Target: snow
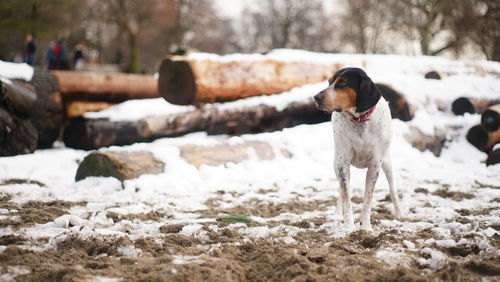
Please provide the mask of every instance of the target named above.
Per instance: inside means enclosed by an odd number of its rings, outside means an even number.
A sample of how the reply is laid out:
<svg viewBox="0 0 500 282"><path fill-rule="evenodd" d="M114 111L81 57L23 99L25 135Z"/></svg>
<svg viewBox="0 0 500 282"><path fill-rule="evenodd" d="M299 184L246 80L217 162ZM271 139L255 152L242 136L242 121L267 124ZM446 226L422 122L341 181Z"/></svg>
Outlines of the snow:
<svg viewBox="0 0 500 282"><path fill-rule="evenodd" d="M0 78L13 79L21 79L26 81L30 81L31 80L34 73L34 68L25 63L20 64L18 63L14 63L2 61L0 59Z"/></svg>
<svg viewBox="0 0 500 282"><path fill-rule="evenodd" d="M11 194L13 203L60 200L87 203L72 208L64 215L51 222L15 230L9 227L0 229L0 235L21 234L30 238L53 238L45 247L50 248L70 234L85 236L128 236L132 239L147 236L161 238L159 228L166 224L185 224L179 234L199 239L202 243L209 240L206 224L215 222L215 218L203 218L196 212L207 208L205 200L217 197L219 191L229 191L219 198L223 209L247 204L252 199L275 204L293 201L308 201L323 200L338 196L338 183L333 172L333 140L331 124L327 122L321 124L303 125L274 132L235 137L221 136L208 136L204 133L193 133L181 137L160 139L150 143L140 143L111 149L149 151L166 164L165 172L157 175L145 175L122 183L113 178L91 177L75 182L74 178L78 165L89 152L62 147L37 151L32 154L0 158L0 181L13 178L38 180L46 185L42 187L35 184L18 184L0 185L0 194ZM363 66L374 81L386 83L405 94L409 101L415 108L415 118L409 122L393 120L393 141L390 152L407 221L381 220L373 226L375 233L390 229L413 233L430 228L435 237L430 239L404 240L402 249L383 249L376 252L375 257L389 264L410 264L409 260L403 259L406 251L416 251L424 257L417 258L418 265L437 270L447 262L446 255L433 248L476 243L483 250L492 250L486 238L499 233L491 227L485 228L483 224L500 224L499 202L500 190L479 185L500 186L500 165L485 167L484 162L486 155L470 145L464 137L468 129L480 121L479 115L453 116L446 107L441 111L437 109L461 96L480 98L498 98L500 78L487 72L500 73L500 63L481 61L454 61L437 57L378 55L323 54L292 50L276 50L267 55L241 55L219 56L211 54L190 54L190 58L228 61L233 60L295 60L320 63L340 63L351 66ZM322 216L328 221L318 227L311 223L309 229L323 230L333 238L343 237L353 230L344 230L333 205L324 210L294 214L289 212L266 218L250 215L253 220L262 226L248 226L241 224L230 224L227 228L236 230L248 240L267 238L291 243L302 229L289 225L265 226L270 221L288 221L293 223ZM293 153L290 159L278 153L275 159L264 161L252 158L242 162L196 168L181 157L179 147L188 144L214 145L223 142L234 144L249 141L269 142L275 152L286 150ZM192 111L195 107L170 105L161 98L138 101L130 101L98 113L88 113L88 117L106 117L115 120L134 120L153 115L163 115ZM280 109L292 101L305 101L325 86L324 82L295 88L285 93L270 96L254 97L234 102L206 106L233 109L263 103L273 105ZM422 152L412 147L403 136L410 131L410 127L416 127L429 134L444 128L454 128L439 158L428 151ZM156 211L166 214L158 221L124 220L116 222L105 215L110 211L121 215L146 213ZM351 183L354 196L362 197L366 170L351 168ZM490 215L469 216L473 223L456 223L457 209L481 209L492 208ZM445 186L451 192L470 193L474 198L457 201L431 194ZM387 181L382 176L375 187L374 202L378 203L386 197L388 189ZM447 74L442 80L427 80L422 77L429 69ZM119 250L123 255L134 257L142 254L132 246L122 246ZM204 262L198 257L179 257L174 258L174 263ZM455 239L468 234L479 236L484 239ZM14 211L2 209L0 215L9 216ZM413 192L417 188L428 189L428 194ZM393 210L390 203L381 203L387 210ZM265 194L259 193L260 188L273 191ZM361 204L353 204L355 211L360 208Z"/></svg>

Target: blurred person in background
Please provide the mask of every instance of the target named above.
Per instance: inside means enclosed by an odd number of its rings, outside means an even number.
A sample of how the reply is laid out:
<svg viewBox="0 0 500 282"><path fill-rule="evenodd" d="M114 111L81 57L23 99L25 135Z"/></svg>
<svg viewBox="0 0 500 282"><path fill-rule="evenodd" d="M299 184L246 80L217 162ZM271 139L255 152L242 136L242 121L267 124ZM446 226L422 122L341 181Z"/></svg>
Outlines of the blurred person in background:
<svg viewBox="0 0 500 282"><path fill-rule="evenodd" d="M74 71L79 71L83 69L84 57L84 46L81 44L77 44L74 49L73 60Z"/></svg>
<svg viewBox="0 0 500 282"><path fill-rule="evenodd" d="M36 46L34 42L33 37L30 33L26 37L24 44L23 53L23 62L28 64L33 66L35 58Z"/></svg>

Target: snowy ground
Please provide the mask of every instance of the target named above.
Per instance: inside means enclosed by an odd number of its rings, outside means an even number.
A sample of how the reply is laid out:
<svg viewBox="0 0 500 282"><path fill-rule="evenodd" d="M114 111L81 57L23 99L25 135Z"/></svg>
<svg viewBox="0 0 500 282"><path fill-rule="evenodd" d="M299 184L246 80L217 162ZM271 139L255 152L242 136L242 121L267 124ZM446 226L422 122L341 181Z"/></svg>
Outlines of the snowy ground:
<svg viewBox="0 0 500 282"><path fill-rule="evenodd" d="M122 183L112 178L89 178L75 183L74 177L78 164L89 152L65 148L61 143L53 149L41 150L29 155L0 158L0 261L2 265L0 280L72 279L77 280L113 278L129 280L308 280L400 280L435 279L452 280L497 279L500 275L500 165L485 167L486 156L467 143L464 133L479 121L479 115L453 116L448 109L438 110L438 106L449 105L456 97L499 98L500 82L500 64L491 62L464 62L428 57L333 55L284 50L272 52L271 57L284 60L291 58L327 63L335 62L364 67L375 82L383 82L404 93L415 108L415 119L406 123L393 119L393 142L391 152L406 218L400 221L393 219L386 180L381 176L376 186L372 216L374 231L370 233L342 230L341 218L334 215L338 183L333 174L333 138L330 124L304 125L277 132L236 137L208 136L202 133L113 148L119 150L147 150L165 163L165 173L145 176ZM272 145L276 158L260 162L256 156L242 162L196 168L180 156L179 146L189 144L214 145L224 141L235 144L247 141L263 141ZM143 117L155 113L181 112L190 108L170 105L161 100L129 102L95 115L108 116L118 120ZM442 128L452 128L440 157L413 148L404 137L413 125L429 135ZM327 83L302 86L282 95L250 98L224 105L231 108L256 103L282 104L295 100L308 99ZM351 173L355 217L360 213L366 171L353 168ZM251 226L216 221L223 215L247 214L253 221ZM260 59L260 55L221 57L197 53L198 58L223 59ZM442 80L425 80L422 75L431 69L447 74Z"/></svg>

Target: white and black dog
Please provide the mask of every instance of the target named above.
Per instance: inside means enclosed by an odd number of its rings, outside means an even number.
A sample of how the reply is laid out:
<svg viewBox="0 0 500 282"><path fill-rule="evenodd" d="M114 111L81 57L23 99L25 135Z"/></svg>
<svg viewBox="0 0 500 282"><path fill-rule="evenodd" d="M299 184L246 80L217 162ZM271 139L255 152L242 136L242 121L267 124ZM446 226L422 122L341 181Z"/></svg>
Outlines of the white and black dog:
<svg viewBox="0 0 500 282"><path fill-rule="evenodd" d="M370 214L374 188L380 169L384 170L390 189L390 198L393 203L395 215L398 219L402 217L397 190L394 186L391 161L388 153L391 140L391 114L388 104L372 81L362 69L356 68L343 68L335 73L329 80L329 86L314 96L316 102L319 109L332 113L332 119L334 135L335 153L334 170L340 185L340 191L337 203L336 213L343 216L345 226L350 229L354 228L354 222L352 217L350 179L350 166L352 165L358 168L367 168L363 206L361 216L362 230L371 230Z"/></svg>

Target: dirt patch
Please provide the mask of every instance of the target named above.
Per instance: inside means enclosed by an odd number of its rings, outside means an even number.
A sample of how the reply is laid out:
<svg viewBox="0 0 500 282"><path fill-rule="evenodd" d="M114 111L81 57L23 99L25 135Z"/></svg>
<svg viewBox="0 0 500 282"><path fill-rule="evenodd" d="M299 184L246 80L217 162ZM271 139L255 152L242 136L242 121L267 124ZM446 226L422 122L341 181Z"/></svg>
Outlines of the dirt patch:
<svg viewBox="0 0 500 282"><path fill-rule="evenodd" d="M464 199L473 199L475 196L473 194L460 192L448 191L450 190L446 188L435 191L431 194L437 196L444 198L449 198L455 201L460 201Z"/></svg>
<svg viewBox="0 0 500 282"><path fill-rule="evenodd" d="M196 240L179 235L167 235L162 243L157 245L152 238L142 238L132 243L128 238L109 238L109 240L85 239L71 237L58 244L57 250L38 252L9 247L0 255L0 263L5 266L15 266L28 267L32 272L16 277L21 281L72 281L89 279L93 277L122 277L126 281L292 281L422 281L447 280L475 280L485 276L500 275L500 263L493 259L481 260L470 260L462 264L452 263L445 269L434 272L427 272L415 266L391 268L373 257L373 251L380 243L380 239L363 232L356 232L347 238L333 240L330 247L324 247L324 241L295 244L286 244L281 242L258 240L236 245L232 243L222 243L211 249L207 248L193 250ZM117 247L130 244L145 251L141 257L126 257L117 252ZM353 252L357 248L366 251Z"/></svg>
<svg viewBox="0 0 500 282"><path fill-rule="evenodd" d="M468 209L459 209L455 210L456 212L462 216L471 216L485 215L489 215L493 208L486 208L482 209L476 209L472 210Z"/></svg>
<svg viewBox="0 0 500 282"><path fill-rule="evenodd" d="M110 211L107 211L106 214L107 217L113 219L114 223L120 222L120 221L124 220L135 221L133 220L146 221L159 221L164 217L168 215L164 212L156 211L152 211L147 213L131 214L125 214L125 215Z"/></svg>
<svg viewBox="0 0 500 282"><path fill-rule="evenodd" d="M46 185L40 181L27 179L21 179L14 178L10 179L3 180L0 182L0 186L6 185L21 184L33 184L37 185L41 187L46 187Z"/></svg>
<svg viewBox="0 0 500 282"><path fill-rule="evenodd" d="M422 188L417 188L414 190L416 193L420 193L427 194L429 193L428 189Z"/></svg>
<svg viewBox="0 0 500 282"><path fill-rule="evenodd" d="M258 199L253 199L242 205L233 208L221 209L218 208L217 200L210 199L205 203L209 208L208 210L196 211L201 214L201 217L216 218L223 214L235 215L237 214L251 216L257 216L265 218L275 217L283 213L288 213L301 214L305 212L316 211L322 211L335 206L336 200L333 196L331 199L310 201L293 201L282 203L263 203Z"/></svg>
<svg viewBox="0 0 500 282"><path fill-rule="evenodd" d="M8 227L17 228L50 222L67 213L72 206L87 204L83 202L71 202L58 200L49 202L30 201L21 205L10 202L10 196L5 196L0 199L0 209L16 210L13 212L5 214L7 218L0 220L0 228L4 228Z"/></svg>
<svg viewBox="0 0 500 282"><path fill-rule="evenodd" d="M0 245L6 246L13 245L19 245L25 242L26 240L24 237L16 235L10 234L9 235L5 235L0 237Z"/></svg>

